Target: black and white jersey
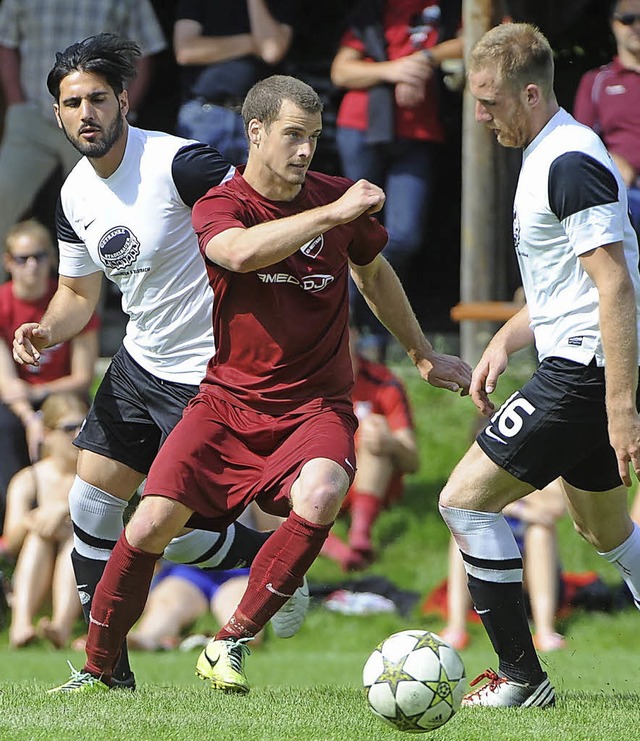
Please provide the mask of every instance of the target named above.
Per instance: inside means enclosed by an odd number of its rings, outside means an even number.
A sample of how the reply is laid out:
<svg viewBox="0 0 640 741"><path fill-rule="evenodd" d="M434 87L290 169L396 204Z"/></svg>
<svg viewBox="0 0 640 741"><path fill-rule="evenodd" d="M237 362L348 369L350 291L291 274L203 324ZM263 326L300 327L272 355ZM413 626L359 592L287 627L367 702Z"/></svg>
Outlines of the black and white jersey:
<svg viewBox="0 0 640 741"><path fill-rule="evenodd" d="M233 176L234 169L212 147L162 133L130 127L124 157L118 169L107 179L100 178L88 160L83 158L72 171L62 187L56 219L60 254L59 271L62 276L81 277L100 270L121 289L123 310L130 316L123 345L135 361L145 369L161 379L196 385L201 381L208 361L214 351L211 314L213 297L191 221L191 207L206 191Z"/></svg>
<svg viewBox="0 0 640 741"><path fill-rule="evenodd" d="M625 256L636 294L636 304L640 306L640 277L638 273L638 240L629 220L626 189L619 173L598 136L589 128L578 123L561 108L525 150L514 203L514 240L539 360L555 355L587 365L595 358L598 365L605 365L599 324L598 291L578 259L580 255L615 242L622 242Z"/></svg>

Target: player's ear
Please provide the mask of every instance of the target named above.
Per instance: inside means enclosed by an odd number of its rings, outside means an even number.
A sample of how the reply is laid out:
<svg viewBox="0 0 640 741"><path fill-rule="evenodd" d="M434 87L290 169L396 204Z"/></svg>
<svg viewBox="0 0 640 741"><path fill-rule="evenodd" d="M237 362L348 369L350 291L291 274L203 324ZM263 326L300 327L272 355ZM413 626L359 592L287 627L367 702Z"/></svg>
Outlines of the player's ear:
<svg viewBox="0 0 640 741"><path fill-rule="evenodd" d="M250 143L259 148L261 139L262 138L263 128L262 122L257 119L253 119L249 122L247 130L248 136Z"/></svg>
<svg viewBox="0 0 640 741"><path fill-rule="evenodd" d="M62 129L62 123L60 117L60 108L58 103L53 103L53 108L58 127Z"/></svg>
<svg viewBox="0 0 640 741"><path fill-rule="evenodd" d="M122 116L125 117L129 111L129 107L128 94L127 90L123 90L118 96L120 109Z"/></svg>

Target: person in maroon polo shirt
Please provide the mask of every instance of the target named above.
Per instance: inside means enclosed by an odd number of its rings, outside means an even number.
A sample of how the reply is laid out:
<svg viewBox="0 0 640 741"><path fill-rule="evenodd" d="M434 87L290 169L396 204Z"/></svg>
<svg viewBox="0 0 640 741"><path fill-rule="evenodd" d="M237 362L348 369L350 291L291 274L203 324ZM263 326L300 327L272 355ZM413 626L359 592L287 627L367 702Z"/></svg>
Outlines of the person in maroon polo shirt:
<svg viewBox="0 0 640 741"><path fill-rule="evenodd" d="M594 129L601 137L622 175L628 190L628 199L632 223L637 233L640 234L640 0L618 0L612 7L611 26L617 44L617 55L610 63L586 73L581 79L576 96L573 113L576 119Z"/></svg>
<svg viewBox="0 0 640 741"><path fill-rule="evenodd" d="M303 584L306 573L320 551L355 475L354 435L357 425L350 397L353 381L348 332L348 274L380 318L396 336L427 383L456 392L467 393L472 369L461 359L436 353L425 338L398 279L381 254L387 233L372 215L384 205L384 191L367 181L354 182L308 170L322 129L322 101L312 88L293 77L273 76L254 84L242 105L249 146L248 162L226 183L210 191L193 207L192 218L214 295L213 324L216 347L201 387L164 443L149 472L142 500L114 548L93 599L84 668L52 692L107 691L122 641L143 610L156 563L168 543L189 520L193 526L202 516L221 528L237 519L253 500L266 512L286 518L257 553L251 566L247 590L232 616L205 648L196 663L196 673L218 690L245 693L250 690L243 668L248 643Z"/></svg>

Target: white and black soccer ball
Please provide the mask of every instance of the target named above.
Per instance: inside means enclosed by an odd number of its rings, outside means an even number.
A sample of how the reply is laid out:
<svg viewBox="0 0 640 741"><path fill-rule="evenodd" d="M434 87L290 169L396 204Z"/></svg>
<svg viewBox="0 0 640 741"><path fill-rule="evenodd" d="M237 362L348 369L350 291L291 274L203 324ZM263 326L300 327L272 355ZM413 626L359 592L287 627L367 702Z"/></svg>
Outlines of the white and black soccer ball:
<svg viewBox="0 0 640 741"><path fill-rule="evenodd" d="M410 732L423 732L436 729L448 721L459 708L466 686L465 668L462 661L455 649L434 633L421 630L405 630L392 635L379 644L369 657L363 669L363 681L369 705L374 714L398 730Z"/></svg>

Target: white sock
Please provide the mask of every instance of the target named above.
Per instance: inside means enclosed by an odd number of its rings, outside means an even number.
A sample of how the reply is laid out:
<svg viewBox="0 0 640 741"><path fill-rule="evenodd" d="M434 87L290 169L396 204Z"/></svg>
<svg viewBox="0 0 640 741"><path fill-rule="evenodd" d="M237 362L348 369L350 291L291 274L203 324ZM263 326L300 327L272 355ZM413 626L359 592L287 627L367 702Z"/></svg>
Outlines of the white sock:
<svg viewBox="0 0 640 741"><path fill-rule="evenodd" d="M227 554L233 542L236 527L232 525L225 531L220 533L201 530L194 530L184 535L172 539L165 549L163 556L167 560L177 563L196 565L200 568L215 568L220 564Z"/></svg>
<svg viewBox="0 0 640 741"><path fill-rule="evenodd" d="M74 548L78 554L89 559L107 561L123 529L123 516L128 502L112 495L105 491L89 484L76 475L69 493L69 503L71 519L74 527Z"/></svg>
<svg viewBox="0 0 640 741"><path fill-rule="evenodd" d="M618 569L631 592L637 608L640 609L640 527L634 523L634 528L629 538L616 548L608 552L600 552L598 553Z"/></svg>

